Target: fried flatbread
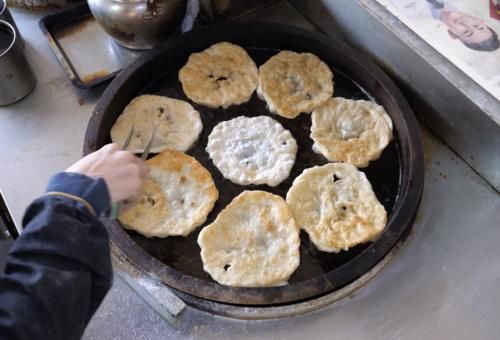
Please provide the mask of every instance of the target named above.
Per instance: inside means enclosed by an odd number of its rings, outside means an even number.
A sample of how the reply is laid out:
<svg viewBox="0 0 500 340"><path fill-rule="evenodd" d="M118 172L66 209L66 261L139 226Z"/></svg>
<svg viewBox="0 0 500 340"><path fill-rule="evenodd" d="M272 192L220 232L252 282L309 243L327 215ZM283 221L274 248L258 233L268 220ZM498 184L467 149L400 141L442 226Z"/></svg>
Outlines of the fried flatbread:
<svg viewBox="0 0 500 340"><path fill-rule="evenodd" d="M275 120L267 116L247 117L242 116L219 123L210 133L206 149L215 165L226 178L237 184L243 185L256 184L266 184L270 186L276 186L288 177L294 164L297 150L297 144L291 133Z"/></svg>
<svg viewBox="0 0 500 340"><path fill-rule="evenodd" d="M122 114L118 117L111 130L111 138L113 142L123 145L127 137L132 125L134 126L131 140L127 150L132 152L139 153L143 152L150 138L154 127L156 126L155 134L150 151L156 153L169 149L181 151L183 152L189 149L198 138L203 126L198 112L188 103L184 101L166 97L153 95L142 95L135 98L127 105Z"/></svg>
<svg viewBox="0 0 500 340"><path fill-rule="evenodd" d="M333 74L327 65L316 56L310 53L298 53L290 51L282 51L271 58L259 68L259 81L257 92L260 98L266 101L270 111L286 118L295 118L302 112L309 113L313 110L327 101L333 94Z"/></svg>
<svg viewBox="0 0 500 340"><path fill-rule="evenodd" d="M125 228L134 230L147 237L185 236L204 223L218 198L218 191L210 173L195 159L183 153L172 150L167 150L148 160L151 171L147 180L141 196L135 204L119 216L119 220Z"/></svg>
<svg viewBox="0 0 500 340"><path fill-rule="evenodd" d="M345 163L331 163L321 166L317 166L306 170L299 176L295 180L287 195L286 199L300 228L304 229L308 233L311 240L319 250L327 252L338 252L375 239L384 230L387 220L387 214L383 206L377 199L365 174L352 165Z"/></svg>
<svg viewBox="0 0 500 340"><path fill-rule="evenodd" d="M349 163L359 167L367 167L369 162L379 158L382 152L392 138L392 131L393 127L391 119L382 106L372 102L361 100L352 100L341 98L332 98L323 105L313 111L312 116L311 137L314 141L313 150L321 154L331 161L340 161Z"/></svg>
<svg viewBox="0 0 500 340"><path fill-rule="evenodd" d="M230 106L247 102L251 97L257 86L258 80L258 70L254 62L242 47L228 42L221 42L211 46L202 52L191 54L186 64L179 72L179 79L182 84L183 91L189 99L196 103L204 105L211 108L226 108Z"/></svg>
<svg viewBox="0 0 500 340"><path fill-rule="evenodd" d="M214 280L224 285L246 287L264 287L282 285L286 283L289 278L298 266L300 261L299 248L300 243L299 230L287 204L281 197L262 191L245 191L238 196L217 216L216 220L201 231L198 238L204 270L209 273Z"/></svg>

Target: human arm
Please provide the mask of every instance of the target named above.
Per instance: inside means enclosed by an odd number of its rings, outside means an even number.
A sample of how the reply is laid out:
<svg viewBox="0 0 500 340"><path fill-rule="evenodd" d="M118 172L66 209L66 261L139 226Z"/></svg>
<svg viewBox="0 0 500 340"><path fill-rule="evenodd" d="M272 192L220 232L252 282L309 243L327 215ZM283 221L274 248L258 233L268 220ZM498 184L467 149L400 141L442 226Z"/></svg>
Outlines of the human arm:
<svg viewBox="0 0 500 340"><path fill-rule="evenodd" d="M97 217L109 208L111 202L127 199L138 195L148 170L145 164L129 153L119 151L117 145L110 145L79 161L66 172L54 176L48 185L47 194L34 201L28 208L23 220L24 229L9 254L4 275L0 275L0 339L79 339L86 326L112 284L112 271L110 258L108 233Z"/></svg>

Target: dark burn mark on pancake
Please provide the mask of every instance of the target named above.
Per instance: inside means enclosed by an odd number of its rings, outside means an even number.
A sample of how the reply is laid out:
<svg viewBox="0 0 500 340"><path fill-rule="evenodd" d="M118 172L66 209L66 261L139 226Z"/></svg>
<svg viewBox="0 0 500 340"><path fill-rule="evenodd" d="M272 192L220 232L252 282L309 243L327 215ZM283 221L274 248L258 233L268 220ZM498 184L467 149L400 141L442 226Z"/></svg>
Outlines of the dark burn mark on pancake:
<svg viewBox="0 0 500 340"><path fill-rule="evenodd" d="M148 196L146 199L147 203L151 205L152 206L154 206L156 202L153 198Z"/></svg>
<svg viewBox="0 0 500 340"><path fill-rule="evenodd" d="M207 76L211 79L215 79L211 82L214 83L216 85L216 89L219 89L220 87L220 83L229 79L228 77L224 76L219 76L216 78L212 73Z"/></svg>

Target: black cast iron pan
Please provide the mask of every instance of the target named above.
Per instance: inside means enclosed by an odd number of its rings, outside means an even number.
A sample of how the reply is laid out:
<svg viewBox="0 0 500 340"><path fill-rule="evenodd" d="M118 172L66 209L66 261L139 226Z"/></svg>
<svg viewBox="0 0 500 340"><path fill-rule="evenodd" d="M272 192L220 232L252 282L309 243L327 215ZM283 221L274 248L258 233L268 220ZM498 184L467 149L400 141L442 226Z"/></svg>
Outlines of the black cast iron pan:
<svg viewBox="0 0 500 340"><path fill-rule="evenodd" d="M388 225L382 235L375 241L338 254L321 253L312 244L305 233L301 232L301 264L286 286L269 288L240 288L223 286L215 282L203 271L199 248L196 241L201 228L185 238L148 239L134 232L124 230L117 221L105 220L113 241L140 269L155 275L167 285L181 291L201 298L228 304L251 305L271 305L291 303L319 296L338 289L369 271L400 239L411 226L417 210L423 186L423 154L417 123L405 99L391 80L367 58L341 42L319 34L287 26L271 24L231 24L208 26L173 38L160 47L142 57L120 74L111 84L101 98L89 123L85 139L84 153L89 153L110 142L109 132L115 120L130 100L141 94L158 94L186 100L177 77L178 70L184 65L191 53L200 51L217 42L228 41L243 46L259 66L282 49L315 53L331 67L335 75L335 96L357 99L372 99L384 106L392 118L395 128L395 137L379 159L363 170L372 184L376 194L389 213ZM303 114L296 119L290 120L270 114L264 103L255 94L248 103L226 109L210 109L194 104L201 114L204 128L198 143L187 153L199 160L212 174L220 193L220 198L205 224L210 223L235 196L247 189L267 190L284 197L292 182L305 168L326 163L325 159L311 151L312 141L309 137L310 115ZM293 133L299 147L296 163L289 178L275 188L264 186L238 186L225 179L213 165L204 149L210 132L217 123L240 115L253 116L262 114L270 115Z"/></svg>

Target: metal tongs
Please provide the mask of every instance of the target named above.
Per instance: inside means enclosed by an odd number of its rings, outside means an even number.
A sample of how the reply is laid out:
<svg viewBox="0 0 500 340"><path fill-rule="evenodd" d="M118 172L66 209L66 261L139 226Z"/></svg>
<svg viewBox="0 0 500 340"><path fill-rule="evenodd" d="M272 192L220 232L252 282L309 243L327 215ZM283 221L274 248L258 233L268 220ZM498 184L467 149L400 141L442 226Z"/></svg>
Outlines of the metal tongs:
<svg viewBox="0 0 500 340"><path fill-rule="evenodd" d="M156 126L154 126L151 136L147 144L145 149L140 158L140 159L145 161L149 155L156 129ZM117 219L119 215L122 202L118 202L111 205L110 218L115 219ZM122 147L122 150L126 150L128 147L132 138L134 130L134 125L132 125L129 130L127 137Z"/></svg>

